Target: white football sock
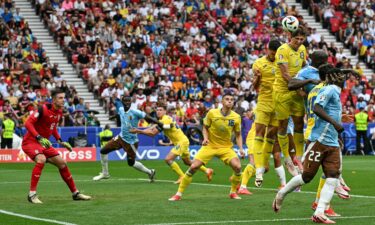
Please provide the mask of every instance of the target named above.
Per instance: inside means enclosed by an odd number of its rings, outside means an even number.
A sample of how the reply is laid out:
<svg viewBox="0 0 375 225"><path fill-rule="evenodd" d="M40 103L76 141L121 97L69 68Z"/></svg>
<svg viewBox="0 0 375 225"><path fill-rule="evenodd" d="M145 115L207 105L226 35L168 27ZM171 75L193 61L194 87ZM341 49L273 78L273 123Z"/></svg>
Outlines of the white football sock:
<svg viewBox="0 0 375 225"><path fill-rule="evenodd" d="M103 175L107 175L109 174L108 167L108 154L101 154L101 159L102 171Z"/></svg>
<svg viewBox="0 0 375 225"><path fill-rule="evenodd" d="M295 176L287 183L285 187L281 189L278 193L283 197L284 197L289 193L295 190L297 187L305 184L302 178L302 175L299 175Z"/></svg>
<svg viewBox="0 0 375 225"><path fill-rule="evenodd" d="M338 179L336 178L327 178L325 183L322 189L320 198L318 204L317 208L314 214L323 214L324 212L324 211L329 204L333 196L335 188L336 187L338 183Z"/></svg>
<svg viewBox="0 0 375 225"><path fill-rule="evenodd" d="M285 186L286 184L286 177L285 170L282 164L280 167L276 168L275 169L277 175L279 179L280 183L281 186Z"/></svg>
<svg viewBox="0 0 375 225"><path fill-rule="evenodd" d="M264 172L265 172L265 168L263 167L259 168L256 168L256 176L263 176Z"/></svg>
<svg viewBox="0 0 375 225"><path fill-rule="evenodd" d="M29 197L30 197L36 194L36 191L30 191L29 193Z"/></svg>
<svg viewBox="0 0 375 225"><path fill-rule="evenodd" d="M151 170L144 166L141 162L137 161L136 160L133 166L133 168L137 170L147 174L149 175L151 174Z"/></svg>

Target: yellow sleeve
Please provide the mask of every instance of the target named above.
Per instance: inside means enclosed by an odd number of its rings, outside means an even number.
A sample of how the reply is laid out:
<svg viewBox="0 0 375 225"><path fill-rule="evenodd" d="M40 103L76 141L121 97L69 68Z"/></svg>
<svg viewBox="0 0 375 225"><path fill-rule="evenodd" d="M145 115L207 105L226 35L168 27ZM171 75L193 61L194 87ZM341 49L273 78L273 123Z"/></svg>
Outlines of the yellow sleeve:
<svg viewBox="0 0 375 225"><path fill-rule="evenodd" d="M260 71L261 67L260 63L261 65L260 59L257 59L252 66L252 70L256 70L255 69Z"/></svg>
<svg viewBox="0 0 375 225"><path fill-rule="evenodd" d="M286 48L282 46L283 47L278 48L277 52L276 53L276 64L288 64L289 62L288 52L287 48Z"/></svg>
<svg viewBox="0 0 375 225"><path fill-rule="evenodd" d="M238 117L235 119L235 123L234 130L236 132L240 132L241 130L241 119L242 118Z"/></svg>
<svg viewBox="0 0 375 225"><path fill-rule="evenodd" d="M172 118L168 116L164 116L161 120L158 120L165 125L169 125L173 123L173 122Z"/></svg>
<svg viewBox="0 0 375 225"><path fill-rule="evenodd" d="M212 110L210 110L207 114L203 121L203 122L206 127L210 127L212 122Z"/></svg>

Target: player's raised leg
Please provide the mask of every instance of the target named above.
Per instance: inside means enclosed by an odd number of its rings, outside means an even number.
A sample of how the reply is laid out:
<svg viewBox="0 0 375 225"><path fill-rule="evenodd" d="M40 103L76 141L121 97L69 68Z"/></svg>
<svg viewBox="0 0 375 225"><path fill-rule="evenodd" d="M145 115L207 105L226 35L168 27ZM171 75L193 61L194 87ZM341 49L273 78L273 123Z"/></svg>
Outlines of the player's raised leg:
<svg viewBox="0 0 375 225"><path fill-rule="evenodd" d="M101 161L102 171L97 176L93 177L94 182L95 181L98 181L103 179L107 179L111 177L110 176L108 166L108 154L113 151L118 150L122 148L122 146L120 142L120 136L116 136L108 142L106 144L100 151L101 155Z"/></svg>
<svg viewBox="0 0 375 225"><path fill-rule="evenodd" d="M262 124L257 123L255 124L256 128L256 134L254 140L254 160L256 171L255 185L258 187L261 187L263 182L263 175L265 171L264 162L264 158L263 150L265 142L264 138L266 127L266 126ZM258 111L257 114L258 118L260 116L261 112Z"/></svg>
<svg viewBox="0 0 375 225"><path fill-rule="evenodd" d="M202 165L199 169L201 172L202 170L203 174L204 172L207 178L208 183L209 182L213 179L212 178L214 171L212 168L207 168L206 166ZM190 153L188 156L182 157L182 159L185 165L190 166L192 163L190 159ZM183 178L181 176L179 180ZM180 183L177 180L178 184Z"/></svg>
<svg viewBox="0 0 375 225"><path fill-rule="evenodd" d="M71 191L73 200L90 200L91 198L91 196L85 195L79 192L76 186L71 173L66 163L62 158L60 155L55 156L50 158L48 158L48 162L56 166L59 170L60 174L62 178L65 182Z"/></svg>
<svg viewBox="0 0 375 225"><path fill-rule="evenodd" d="M175 183L175 184L179 184L181 181L184 175L184 174L179 165L175 161L175 157L176 159L177 155L175 155L172 151L168 153L168 154L164 160L169 167L177 174L179 178L178 179Z"/></svg>
<svg viewBox="0 0 375 225"><path fill-rule="evenodd" d="M126 151L127 155L127 162L130 167L132 167L137 170L148 175L150 182L154 182L156 173L155 169L150 169L143 165L140 161L136 161L136 153L138 146L138 142L137 142L133 144L129 144L124 141L122 143L122 148Z"/></svg>
<svg viewBox="0 0 375 225"><path fill-rule="evenodd" d="M284 167L281 162L281 152L279 144L277 138L276 140L273 149L274 166L275 170L280 182L279 189L283 188L286 184L286 175Z"/></svg>
<svg viewBox="0 0 375 225"><path fill-rule="evenodd" d="M302 174L303 175L298 175L293 177L286 185L286 186L281 189L280 189L275 198L272 206L274 211L277 212L280 210L284 199L287 195L298 187L310 182L316 174L318 170L321 163L321 157L308 157L304 162L304 170ZM310 142L306 147L306 148L308 152L312 152L311 155L321 155L319 147L322 147L316 142Z"/></svg>
<svg viewBox="0 0 375 225"><path fill-rule="evenodd" d="M203 162L199 160L195 159L192 163L191 165L184 175L182 181L181 179L181 183L179 185L177 193L168 200L171 201L176 201L181 200L182 194L183 194L185 190L192 181L192 177L195 173L203 164Z"/></svg>
<svg viewBox="0 0 375 225"><path fill-rule="evenodd" d="M36 193L37 189L37 186L43 169L46 162L46 157L42 154L39 154L34 157L35 165L32 171L30 186L30 188L28 196L28 201L35 204L40 204L43 202L41 201L40 201Z"/></svg>
<svg viewBox="0 0 375 225"><path fill-rule="evenodd" d="M230 160L229 164L231 167L233 171L233 173L230 180L231 180L231 188L229 197L232 199L241 199L237 194L237 187L239 184L241 180L242 173L241 172L241 163L238 157L235 157Z"/></svg>

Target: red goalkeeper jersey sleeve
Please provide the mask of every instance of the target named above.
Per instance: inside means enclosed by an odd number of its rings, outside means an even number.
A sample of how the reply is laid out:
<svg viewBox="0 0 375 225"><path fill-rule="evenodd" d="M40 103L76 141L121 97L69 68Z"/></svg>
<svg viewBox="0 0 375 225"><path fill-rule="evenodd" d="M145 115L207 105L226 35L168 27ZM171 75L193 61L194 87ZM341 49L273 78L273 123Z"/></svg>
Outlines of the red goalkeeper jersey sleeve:
<svg viewBox="0 0 375 225"><path fill-rule="evenodd" d="M26 135L24 136L24 140L28 139L29 140L36 140L36 136L39 135L48 139L52 134L57 140L61 138L57 131L57 127L62 116L62 110L53 108L55 107L51 104L46 104L39 107L38 110L32 111L25 124L27 131Z"/></svg>

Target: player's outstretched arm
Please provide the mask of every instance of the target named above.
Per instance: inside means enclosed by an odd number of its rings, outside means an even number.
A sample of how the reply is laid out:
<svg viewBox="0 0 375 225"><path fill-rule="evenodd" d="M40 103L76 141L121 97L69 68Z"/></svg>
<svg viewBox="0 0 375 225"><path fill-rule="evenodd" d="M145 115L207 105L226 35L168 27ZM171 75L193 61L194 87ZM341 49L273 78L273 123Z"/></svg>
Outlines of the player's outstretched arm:
<svg viewBox="0 0 375 225"><path fill-rule="evenodd" d="M315 104L313 110L314 113L319 117L324 120L333 125L337 132L340 133L344 131L344 130L343 126L336 121L332 118L324 111L323 107L318 104Z"/></svg>
<svg viewBox="0 0 375 225"><path fill-rule="evenodd" d="M39 136L39 134L36 130L34 125L38 120L39 116L39 112L37 111L33 111L31 115L29 117L25 123L25 127L27 130L29 132L35 137Z"/></svg>
<svg viewBox="0 0 375 225"><path fill-rule="evenodd" d="M261 73L258 69L254 68L253 69L254 77L253 84L254 90L258 89L260 84L261 78Z"/></svg>
<svg viewBox="0 0 375 225"><path fill-rule="evenodd" d="M152 123L156 124L160 127L163 127L163 123L160 122L160 121L155 118L150 116L151 115L146 114L147 115L143 118L149 123Z"/></svg>
<svg viewBox="0 0 375 225"><path fill-rule="evenodd" d="M281 74L283 78L286 82L290 82L288 81L291 80L291 77L289 73L288 65L285 62L284 64L280 64L278 65L280 69L281 73Z"/></svg>
<svg viewBox="0 0 375 225"><path fill-rule="evenodd" d="M294 78L290 80L289 79L288 85L288 89L291 90L296 90L300 88L302 88L306 85L310 83L318 85L316 84L318 84L322 81L319 80L311 79L302 80Z"/></svg>
<svg viewBox="0 0 375 225"><path fill-rule="evenodd" d="M236 138L236 142L239 148L239 152L242 158L246 157L245 156L245 153L243 149L243 143L241 131L236 131L235 134Z"/></svg>
<svg viewBox="0 0 375 225"><path fill-rule="evenodd" d="M157 129L157 125L154 125L146 129L140 129L134 128L130 129L130 133L142 134L153 137L153 136L157 135L160 131Z"/></svg>
<svg viewBox="0 0 375 225"><path fill-rule="evenodd" d="M69 151L71 152L73 150L71 145L67 142L64 142L60 139L59 138L58 143L68 150Z"/></svg>
<svg viewBox="0 0 375 225"><path fill-rule="evenodd" d="M208 134L209 130L208 132L208 127L204 125L202 130L203 138L202 145L207 145L209 143Z"/></svg>

